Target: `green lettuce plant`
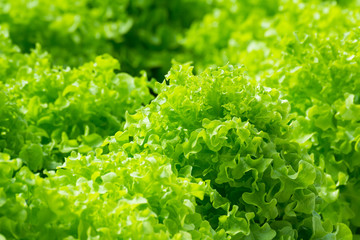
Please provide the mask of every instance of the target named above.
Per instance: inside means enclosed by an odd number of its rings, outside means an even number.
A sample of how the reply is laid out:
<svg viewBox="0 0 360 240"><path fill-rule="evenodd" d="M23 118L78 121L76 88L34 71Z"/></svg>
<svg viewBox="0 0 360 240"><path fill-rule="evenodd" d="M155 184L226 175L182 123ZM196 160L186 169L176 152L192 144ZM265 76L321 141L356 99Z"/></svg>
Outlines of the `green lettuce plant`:
<svg viewBox="0 0 360 240"><path fill-rule="evenodd" d="M11 1L3 0L0 6L0 239L220 239L358 239L360 223L359 192L360 147L359 16L359 1L281 0L268 1L236 0L116 1ZM175 61L162 83L149 79L143 69L161 81L173 57L182 62L193 61L184 65Z"/></svg>
<svg viewBox="0 0 360 240"><path fill-rule="evenodd" d="M193 75L191 66L175 64L167 76L167 81L157 85L158 96L148 105L140 109L134 114L127 114L124 129L106 140L96 151L83 156L74 152L57 171L45 172L46 178L33 173L17 159L11 160L8 155L3 155L2 166L4 200L0 211L5 212L0 229L7 237L28 238L47 238L55 233L57 238L76 239L96 238L103 239L121 238L154 239L248 239L351 239L351 231L345 224L332 222L323 217L322 204L332 195L333 187L326 182L327 175L315 164L314 160L299 143L292 141L292 128L288 125L293 119L288 101L282 99L276 89L265 88L247 76L242 68L229 66L205 70L201 75ZM17 218L11 218L15 212L23 214Z"/></svg>
<svg viewBox="0 0 360 240"><path fill-rule="evenodd" d="M212 2L204 0L175 0L171 1L163 0L86 0L74 1L68 0L58 1L38 0L34 1L12 0L5 0L0 2L0 23L5 23L11 25L10 32L11 38L23 51L28 52L38 43L54 57L54 63L58 65L71 66L78 66L92 60L98 55L110 54L119 60L123 70L131 74L137 75L140 70L146 69L150 75L158 77L160 82L170 66L171 57L180 49L180 37L193 21L201 19L204 14L209 11Z"/></svg>
<svg viewBox="0 0 360 240"><path fill-rule="evenodd" d="M326 173L327 184L333 186L333 193L323 206L328 219L335 222L340 221L350 225L355 233L359 226L358 190L359 147L360 127L358 119L359 105L359 54L358 31L359 12L356 1L338 4L332 1L278 1L279 8L270 16L266 10L267 6L260 3L251 10L240 7L242 3L236 3L231 9L232 1L224 1L226 5L215 10L200 22L193 24L188 33L185 46L190 52L198 71L211 64L219 65L229 62L233 64L244 64L250 75L264 86L278 89L282 97L290 102L293 113L297 115L296 119L292 124L294 140L304 146L313 157L316 165Z"/></svg>
<svg viewBox="0 0 360 240"><path fill-rule="evenodd" d="M0 151L9 153L13 157L20 157L28 163L32 171L37 171L45 168L52 169L63 162L63 158L75 149L82 153L86 153L101 145L103 139L121 129L125 119L125 112L133 113L143 105L147 104L152 98L148 87L149 83L145 73L135 78L125 73L119 71L120 67L119 62L108 55L98 56L94 61L72 69L53 66L51 57L38 46L29 54L23 54L7 40L8 34L4 28L2 36L7 44L3 44L1 49L2 55L0 64L4 73L1 84L5 96L2 100L4 109L2 116L8 122L1 127L7 132L1 137L15 139L2 145Z"/></svg>

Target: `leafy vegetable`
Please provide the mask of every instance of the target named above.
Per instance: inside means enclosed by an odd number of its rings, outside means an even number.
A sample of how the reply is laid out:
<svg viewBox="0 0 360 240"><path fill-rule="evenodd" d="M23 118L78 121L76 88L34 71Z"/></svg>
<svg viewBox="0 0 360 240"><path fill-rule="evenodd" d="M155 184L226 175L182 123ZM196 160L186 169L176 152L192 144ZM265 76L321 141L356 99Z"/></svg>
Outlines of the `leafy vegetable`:
<svg viewBox="0 0 360 240"><path fill-rule="evenodd" d="M148 72L161 80L170 66L170 61L173 55L178 51L180 38L186 28L195 20L200 19L210 8L211 4L204 0L175 0L171 1L163 0L86 0L74 1L68 0L58 1L38 0L34 1L14 0L2 0L0 4L0 22L11 25L10 34L15 43L25 52L35 47L35 43L39 43L54 56L54 63L67 66L78 66L92 60L98 55L107 53L119 59L123 69L131 74L137 74L141 69L152 70Z"/></svg>
<svg viewBox="0 0 360 240"><path fill-rule="evenodd" d="M353 231L359 227L357 200L359 193L354 187L358 184L358 164L359 154L357 145L360 127L357 114L359 106L359 78L358 69L359 33L358 29L359 13L356 1L347 3L354 8L345 8L333 2L307 1L302 2L278 1L279 8L269 14L269 9L263 4L254 5L250 11L239 2L229 10L232 1L224 1L224 5L205 17L203 21L194 24L187 34L186 48L195 53L195 66L200 70L210 64L220 65L229 62L233 64L245 64L249 74L265 86L278 89L283 97L291 103L291 111L297 114L296 120L291 125L293 129L293 140L303 145L314 158L315 164L328 174L325 181L328 186L332 185L333 191L331 195L320 193L325 197L324 212L331 221L341 221L347 224L351 223ZM190 58L194 57L191 53Z"/></svg>
<svg viewBox="0 0 360 240"><path fill-rule="evenodd" d="M55 232L58 238L85 238L89 237L110 238L177 238L206 239L257 238L272 239L276 237L304 238L335 237L342 235L348 240L352 234L345 225L323 221L321 209L316 203L316 199L326 200L319 192L331 194L332 186L324 184L323 179L327 177L314 163L314 161L298 143L289 141L291 129L288 124L292 117L289 102L281 100L276 89L265 89L245 75L242 68L225 67L207 70L198 76L191 75L192 66L175 64L166 77L170 84L157 84L161 92L156 99L133 115L127 114L124 130L106 140L102 148L85 156L78 155L74 152L56 172L46 172L47 178L32 174L26 166L19 169L19 162L15 160L10 161L6 154L2 163L8 171L2 173L8 181L19 182L19 189L12 190L6 182L2 186L7 197L2 209L15 209L22 214L21 221L7 217L2 219L1 230L6 236L24 238L40 237L45 239ZM20 192L23 197L14 199ZM31 226L31 231L23 231Z"/></svg>
<svg viewBox="0 0 360 240"><path fill-rule="evenodd" d="M4 116L6 122L4 126L6 133L5 138L11 138L4 143L0 151L7 151L13 157L21 156L30 166L32 161L38 163L29 169L36 171L44 168L53 169L62 162L64 157L68 155L71 151L76 149L80 152L87 152L101 145L103 139L121 129L125 118L125 112L134 113L136 109L149 102L152 98L148 88L148 82L145 72L142 76L134 78L125 73L114 73L120 69L118 61L107 55L99 56L95 60L75 69L55 67L51 63L51 57L38 46L31 54L21 54L18 49L9 43L6 30L3 30L3 36L8 42L1 51L5 52L2 65L8 66L7 75L3 79L3 84L5 91L2 95L11 96L4 99ZM9 45L13 48L13 52L7 53ZM15 128L10 126L16 124Z"/></svg>
<svg viewBox="0 0 360 240"><path fill-rule="evenodd" d="M360 219L359 197L360 145L359 2L355 0L345 1L308 0L240 1L228 0L122 1L34 1L0 1L0 239L219 239L359 239ZM158 79L149 81L147 75Z"/></svg>

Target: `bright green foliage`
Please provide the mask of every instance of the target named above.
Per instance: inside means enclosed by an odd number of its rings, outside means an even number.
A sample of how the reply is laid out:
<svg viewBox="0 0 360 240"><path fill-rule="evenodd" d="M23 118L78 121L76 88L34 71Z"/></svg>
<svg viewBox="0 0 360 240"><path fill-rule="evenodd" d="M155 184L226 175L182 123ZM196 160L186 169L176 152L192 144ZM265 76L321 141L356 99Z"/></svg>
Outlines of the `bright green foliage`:
<svg viewBox="0 0 360 240"><path fill-rule="evenodd" d="M215 10L200 22L193 25L188 33L185 45L190 51L195 53L195 66L200 70L210 64L221 65L229 62L233 64L244 64L250 74L265 86L278 89L283 97L291 103L291 111L299 115L292 124L294 140L306 147L315 160L315 164L327 174L326 184L333 186L333 192L330 196L320 191L321 196L327 195L326 202L322 207L326 218L350 224L354 231L360 226L359 191L360 152L359 147L360 136L359 109L360 76L359 67L359 31L358 27L360 12L356 1L341 2L339 6L333 1L283 1L276 1L280 6L277 11L269 12L269 8L260 1L251 10L244 8L240 2L224 1L226 5ZM340 5L349 6L345 9Z"/></svg>
<svg viewBox="0 0 360 240"><path fill-rule="evenodd" d="M149 92L147 78L144 72L142 76L134 78L125 73L114 73L120 69L118 61L107 55L99 56L95 60L75 69L56 67L52 67L50 56L38 47L29 54L22 54L8 42L6 29L2 36L7 44L0 49L3 54L1 64L2 68L6 74L2 79L2 100L1 108L3 121L1 125L5 132L1 138L9 139L0 145L0 151L8 152L12 157L20 156L28 165L31 170L36 171L46 168L53 168L62 162L64 157L68 155L71 151L76 149L80 152L87 152L101 145L103 139L121 129L125 118L125 112L134 113L136 109L148 103L152 98Z"/></svg>
<svg viewBox="0 0 360 240"><path fill-rule="evenodd" d="M360 219L360 41L360 2L356 0L187 0L136 0L96 1L0 0L0 239L165 239L184 240L277 239L281 240L300 239L359 239ZM134 78L142 68L161 82L174 57L179 61L193 63L179 64L175 60L163 83L149 81L145 72Z"/></svg>
<svg viewBox="0 0 360 240"><path fill-rule="evenodd" d="M360 192L356 186L360 183L359 175L360 167L360 151L359 147L360 137L360 108L359 95L360 91L359 52L360 46L357 42L360 35L359 29L352 29L351 31L337 37L333 37L330 43L327 38L308 36L306 40L299 42L295 42L290 54L283 57L282 61L288 63L297 62L297 67L291 72L289 64L266 79L266 84L280 89L292 103L293 109L299 113L297 124L298 131L296 136L301 138L300 142L307 146L314 155L322 169L331 176L338 186L344 185L340 192L340 197L344 202L336 202L334 208L340 208L342 214L336 213L331 210L326 210L340 220L351 218L351 222L355 227L360 227L358 200ZM281 83L274 79L284 79Z"/></svg>
<svg viewBox="0 0 360 240"><path fill-rule="evenodd" d="M292 140L292 128L288 125L292 119L289 102L280 99L278 90L263 88L255 81L245 76L241 68L226 67L212 70L206 70L198 76L192 76L190 65L175 65L166 77L170 85L161 84L158 98L134 115L128 115L124 132L118 132L115 137L108 140L110 151L124 150L134 156L139 153L151 153L155 152L171 157L173 166L179 173L209 181L212 190L198 204L197 209L218 233L224 231L230 237L237 238L252 237L252 234L261 234L260 239L272 239L276 236L307 239L311 237L315 239L322 237L334 238L344 231L349 239L350 230L344 225L339 225L339 232L332 232L334 221L321 222L322 209L315 203L319 201L329 201L336 186L325 181L327 177L315 164L313 160L299 144ZM134 140L127 144L129 138Z"/></svg>
<svg viewBox="0 0 360 240"><path fill-rule="evenodd" d="M180 38L185 29L195 20L200 19L208 10L211 5L204 0L85 0L63 0L59 1L39 0L30 1L24 0L0 0L0 22L9 24L11 37L16 44L20 46L23 51L29 51L36 43L40 43L46 51L50 52L54 59L55 63L68 66L77 66L91 60L100 54L108 53L119 59L122 65L122 69L132 74L137 74L141 69L152 70L152 74L162 79L163 75L158 75L165 73L170 66L171 57L178 51Z"/></svg>
<svg viewBox="0 0 360 240"><path fill-rule="evenodd" d="M264 88L246 76L241 68L226 67L206 70L200 76L194 76L190 65L175 65L167 76L168 85L164 83L157 86L160 93L156 99L133 115L127 114L125 128L105 141L102 149L84 156L73 153L56 172L45 172L47 179L31 173L27 167L21 167L21 160L9 160L9 155L2 155L2 182L3 202L0 212L6 211L1 219L0 231L9 237L47 239L55 233L58 239L89 238L112 239L116 237L128 239L275 239L341 238L351 239L351 231L343 224L324 220L318 202L327 201L327 195L331 195L333 186L326 183L326 175L315 165L314 161L298 143L290 141L291 129L288 124L292 117L289 103L281 99L277 90ZM320 190L325 196L319 195Z"/></svg>
<svg viewBox="0 0 360 240"><path fill-rule="evenodd" d="M24 138L27 126L26 122L14 103L8 100L10 99L5 92L1 90L0 94L0 150L4 152L4 148L14 152L20 152ZM0 83L1 89L4 87L0 81Z"/></svg>
<svg viewBox="0 0 360 240"><path fill-rule="evenodd" d="M286 0L270 1L254 1L258 4L249 4L245 1L238 1L226 0L211 13L205 16L203 20L192 25L188 33L184 44L190 53L188 59L195 61L195 68L201 71L208 65L223 65L227 63L236 64L244 64L252 76L262 75L265 70L273 72L284 66L280 60L284 52L291 51L295 40L301 41L308 35L327 38L337 37L353 28L357 27L360 20L359 11L355 9L343 9L332 1L321 2L317 0L303 1L290 1Z"/></svg>
<svg viewBox="0 0 360 240"><path fill-rule="evenodd" d="M179 171L191 171L193 177L209 180L212 188L217 191L209 195L208 202L199 202L199 209L217 231L223 227L230 236L239 237L249 234L249 223L233 232L233 226L223 214L231 209L231 213L244 214L246 220L250 213L254 214L252 223L268 228L269 236L279 235L285 226L291 230L291 237L307 239L312 235L315 239L316 230L322 236L331 235L332 228L330 222L325 223L324 230L312 228L310 222L320 221L321 208L316 205L316 201L328 201L336 186L326 181L327 177L314 163L313 159L293 139L291 121L293 117L290 113L290 104L280 98L278 90L263 88L255 81L246 77L241 69L229 67L212 70L206 70L199 76L192 76L191 69L187 64L173 67L167 76L171 86L162 85L162 92L148 107L144 108L135 115L127 117L126 131L120 135L130 135L134 143L129 145L121 143L123 147L132 154L138 151L157 152L170 156L175 162L174 164Z"/></svg>
<svg viewBox="0 0 360 240"><path fill-rule="evenodd" d="M42 178L34 174L26 167L19 168L21 163L17 160L10 161L6 155L2 156L1 164L0 199L0 232L10 239L105 239L171 239L190 239L191 234L197 239L212 239L215 234L207 221L203 220L195 210L196 198L201 198L206 188L205 183L200 180L179 177L172 171L169 159L156 154L144 156L138 155L132 158L127 157L124 153L119 152L102 155L99 151L97 155L79 156L75 154L68 158L63 168L58 169L56 173L52 172L47 172L48 178Z"/></svg>

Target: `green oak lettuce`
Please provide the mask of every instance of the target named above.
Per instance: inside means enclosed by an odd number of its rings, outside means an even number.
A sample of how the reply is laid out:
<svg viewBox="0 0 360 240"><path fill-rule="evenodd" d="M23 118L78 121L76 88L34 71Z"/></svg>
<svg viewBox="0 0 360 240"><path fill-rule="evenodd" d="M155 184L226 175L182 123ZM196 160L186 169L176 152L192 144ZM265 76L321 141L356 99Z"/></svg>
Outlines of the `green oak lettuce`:
<svg viewBox="0 0 360 240"><path fill-rule="evenodd" d="M315 164L326 173L325 184L332 185L333 194L321 193L327 199L323 205L323 211L332 222L340 221L350 225L355 233L359 227L358 189L359 181L359 141L360 137L359 112L359 31L358 27L359 17L359 9L356 1L343 2L325 1L277 1L279 7L269 15L269 8L260 1L251 10L242 7L242 2L223 1L224 5L217 8L211 14L207 14L202 21L194 23L188 32L184 46L189 50L189 60L194 59L195 69L200 72L208 65L220 65L228 63L239 65L244 64L249 74L264 86L277 89L282 97L290 102L292 113L296 114L296 119L292 124L292 139L308 149L308 153L313 156Z"/></svg>
<svg viewBox="0 0 360 240"><path fill-rule="evenodd" d="M5 75L1 80L1 86L2 102L1 107L3 122L1 126L6 130L1 138L10 139L1 145L0 151L7 152L13 157L19 156L26 161L33 172L46 168L55 168L71 151L76 149L80 152L87 152L101 145L103 139L121 129L125 120L125 112L134 113L136 109L148 103L152 98L148 87L149 83L145 73L138 77L134 77L119 71L120 67L119 62L108 55L97 56L93 62L87 63L77 68L64 68L52 65L51 56L42 50L39 45L29 54L24 54L15 46L9 42L7 30L3 29L2 37L5 39L1 48L1 64ZM38 162L33 165L29 162Z"/></svg>
<svg viewBox="0 0 360 240"><path fill-rule="evenodd" d="M197 239L211 239L216 233L211 229L210 224L201 217L195 210L196 198L203 198L206 187L206 183L200 180L178 177L171 169L170 160L157 154L151 155L138 155L131 158L120 152L105 154L98 151L96 155L81 156L76 154L70 156L64 165L55 172L47 172L47 178L42 178L38 174L34 174L26 167L21 167L21 160L9 160L8 155L3 155L0 161L1 166L0 199L0 232L10 239L112 239L116 238L131 239L188 239L192 235Z"/></svg>
<svg viewBox="0 0 360 240"><path fill-rule="evenodd" d="M0 23L5 23L11 26L10 33L13 40L23 51L28 52L38 43L53 56L56 64L68 66L78 66L94 59L97 55L110 54L118 59L127 73L136 74L143 69L149 70L149 73L161 79L169 68L171 58L180 48L180 37L193 21L201 19L204 14L210 10L211 1L201 0L175 0L171 1L163 0L84 0L77 1L67 0L58 1L38 0L33 1L15 0L1 0L0 5Z"/></svg>
<svg viewBox="0 0 360 240"><path fill-rule="evenodd" d="M281 0L267 1L235 0L117 1L12 1L2 0L0 7L0 239L214 239L218 240L241 239L358 239L360 226L359 189L360 154L359 1ZM173 58L186 64L174 62L163 83L148 79L144 69L161 81Z"/></svg>
<svg viewBox="0 0 360 240"><path fill-rule="evenodd" d="M200 21L195 21L187 32L184 42L184 47L189 51L186 59L195 63L195 69L200 71L210 65L223 65L227 63L234 64L244 64L252 76L260 76L266 73L275 71L283 66L279 61L284 53L292 48L291 41L304 36L313 34L320 37L337 37L358 26L359 16L359 8L344 8L332 1L311 0L307 1L291 1L287 0L271 1L255 1L251 4L247 1L237 1L225 0L218 5Z"/></svg>
<svg viewBox="0 0 360 240"><path fill-rule="evenodd" d="M193 75L191 66L175 64L167 76L167 81L156 85L159 95L148 105L133 114L127 114L124 129L106 140L96 151L83 155L73 152L56 171L45 171L46 179L32 172L18 159L11 160L8 154L2 154L1 185L2 193L0 227L1 233L10 238L46 239L54 235L60 239L112 238L137 239L322 239L351 239L351 232L345 224L324 220L321 204L332 194L333 186L325 181L327 177L301 145L291 139L292 128L288 125L293 119L289 102L280 98L277 90L263 87L247 76L242 68L227 66L220 68L208 69L199 75Z"/></svg>

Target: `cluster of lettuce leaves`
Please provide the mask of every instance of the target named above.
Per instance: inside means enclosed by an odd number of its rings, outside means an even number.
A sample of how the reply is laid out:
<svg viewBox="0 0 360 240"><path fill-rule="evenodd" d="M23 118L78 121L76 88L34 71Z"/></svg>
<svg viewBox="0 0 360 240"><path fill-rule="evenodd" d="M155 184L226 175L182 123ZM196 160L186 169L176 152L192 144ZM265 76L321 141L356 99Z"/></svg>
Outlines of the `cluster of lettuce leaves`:
<svg viewBox="0 0 360 240"><path fill-rule="evenodd" d="M39 46L29 54L21 54L18 48L11 43L7 29L2 25L0 35L2 41L0 61L2 79L0 83L1 89L1 130L0 151L8 154L12 157L20 157L26 162L31 170L35 172L45 168L54 169L63 162L64 157L74 150L85 153L101 145L104 138L113 134L124 125L125 112L134 113L136 109L146 104L153 98L148 87L149 83L145 73L135 78L125 73L119 72L119 62L108 55L99 56L92 62L87 63L78 68L72 69L52 66L50 56L41 50Z"/></svg>
<svg viewBox="0 0 360 240"><path fill-rule="evenodd" d="M360 10L358 1L278 0L216 0L212 1L178 0L171 1L141 0L91 1L3 0L0 6L0 239L172 239L177 240L280 239L360 239L360 27ZM175 61L165 77L150 80L147 75L158 77L170 66L172 58L189 63L181 64Z"/></svg>
<svg viewBox="0 0 360 240"><path fill-rule="evenodd" d="M179 51L181 38L185 31L193 21L201 19L205 13L209 12L211 5L211 1L203 0L78 0L63 0L59 1L39 0L1 0L0 5L0 22L11 25L10 32L12 39L24 52L28 52L38 43L52 55L56 64L68 66L78 66L92 60L98 55L107 53L119 60L122 66L122 70L130 74L137 74L139 70L146 69L151 76L163 77L160 73L167 72L171 65L171 59L174 54Z"/></svg>
<svg viewBox="0 0 360 240"><path fill-rule="evenodd" d="M293 1L279 1L280 5L276 12L269 12L265 5L259 5L248 11L239 4L225 5L204 17L203 21L194 24L188 33L186 48L203 61L195 61L200 72L208 64L244 64L250 76L256 79L264 86L278 89L283 97L290 102L292 111L297 116L293 124L294 131L293 138L313 155L316 163L326 173L329 186L335 184L331 198L323 205L325 215L350 224L354 231L360 227L359 189L360 183L360 74L359 67L360 47L359 40L360 34L359 23L360 19L358 3L349 1L346 8L334 2L311 1L307 2ZM228 10L232 6L233 11Z"/></svg>

